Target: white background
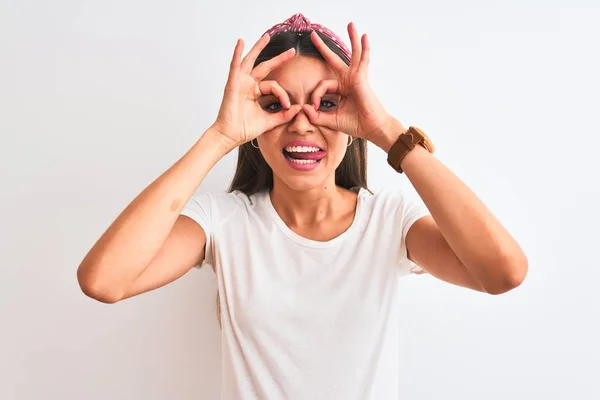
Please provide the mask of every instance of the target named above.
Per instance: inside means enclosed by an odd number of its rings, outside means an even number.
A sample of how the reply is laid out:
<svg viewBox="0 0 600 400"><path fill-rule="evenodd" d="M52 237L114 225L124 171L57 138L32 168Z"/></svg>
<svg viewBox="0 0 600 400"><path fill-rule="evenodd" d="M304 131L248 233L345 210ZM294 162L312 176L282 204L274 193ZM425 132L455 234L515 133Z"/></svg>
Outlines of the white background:
<svg viewBox="0 0 600 400"><path fill-rule="evenodd" d="M346 22L355 21L360 32L369 32L372 44L371 83L388 110L408 126L413 124L429 132L438 149L437 156L463 179L484 201L522 245L530 260L530 273L521 287L502 296L492 296L449 285L430 276L413 276L402 279L401 390L404 399L599 399L597 379L600 360L598 231L600 198L598 145L600 105L600 4L590 1L406 1L282 2L262 1L0 1L0 399L216 399L220 383L220 344L214 304L217 283L211 270L195 270L165 288L111 306L86 298L77 287L76 268L85 254L114 218L142 189L186 152L215 118L236 37L243 37L249 48L267 28L297 12L338 32L347 42ZM370 146L369 177L373 189L410 184L386 165L384 154ZM233 151L216 166L198 190L224 190L232 177L236 155Z"/></svg>

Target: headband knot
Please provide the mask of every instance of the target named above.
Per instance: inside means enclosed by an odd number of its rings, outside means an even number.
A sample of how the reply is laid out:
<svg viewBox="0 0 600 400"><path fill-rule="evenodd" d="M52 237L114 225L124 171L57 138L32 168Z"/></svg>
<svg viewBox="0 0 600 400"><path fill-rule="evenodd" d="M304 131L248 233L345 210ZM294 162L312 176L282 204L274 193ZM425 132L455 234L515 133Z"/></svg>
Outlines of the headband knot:
<svg viewBox="0 0 600 400"><path fill-rule="evenodd" d="M279 33L291 31L297 33L312 32L313 30L325 36L334 42L335 46L339 48L349 62L351 58L351 52L340 37L330 30L322 25L311 23L309 19L304 16L300 13L297 13L287 19L283 22L275 25L265 32L272 36L273 36Z"/></svg>
<svg viewBox="0 0 600 400"><path fill-rule="evenodd" d="M297 13L283 22L283 24L289 25L291 30L294 32L303 32L312 31L311 24L310 20L302 15L301 13Z"/></svg>

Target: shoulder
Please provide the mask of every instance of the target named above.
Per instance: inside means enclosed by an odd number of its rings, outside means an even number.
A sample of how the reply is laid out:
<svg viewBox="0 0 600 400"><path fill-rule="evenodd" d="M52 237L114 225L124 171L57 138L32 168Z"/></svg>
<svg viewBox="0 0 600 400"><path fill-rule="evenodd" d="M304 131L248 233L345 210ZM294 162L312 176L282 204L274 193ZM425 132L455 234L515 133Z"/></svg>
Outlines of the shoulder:
<svg viewBox="0 0 600 400"><path fill-rule="evenodd" d="M241 206L249 204L253 200L242 192L235 191L233 192L205 192L194 194L189 201L187 206L200 206L207 209L212 213L219 211L225 214L233 212Z"/></svg>
<svg viewBox="0 0 600 400"><path fill-rule="evenodd" d="M214 219L222 221L237 213L250 213L254 212L256 207L265 198L265 193L261 192L249 196L240 191L234 191L232 192L206 192L195 194L187 203L186 208L201 209L206 213L211 214Z"/></svg>
<svg viewBox="0 0 600 400"><path fill-rule="evenodd" d="M391 223L396 226L402 226L401 231L405 237L411 225L417 220L430 214L429 210L412 186L405 186L403 187L386 188L372 194L365 190L361 191L361 195L365 196L361 200L365 210L364 213L369 215L370 219L379 221L383 224Z"/></svg>
<svg viewBox="0 0 600 400"><path fill-rule="evenodd" d="M380 190L371 192L363 188L359 193L361 199L361 203L367 208L374 210L397 210L407 203L411 201L410 193L407 193L405 189L401 188L385 188Z"/></svg>
<svg viewBox="0 0 600 400"><path fill-rule="evenodd" d="M186 216L197 222L204 230L207 236L207 244L219 232L227 230L228 234L243 231L242 227L245 226L247 230L252 225L249 221L255 221L262 216L257 212L256 205L260 204L261 194L250 196L238 191L232 192L204 192L196 194L190 198L181 211L180 215Z"/></svg>

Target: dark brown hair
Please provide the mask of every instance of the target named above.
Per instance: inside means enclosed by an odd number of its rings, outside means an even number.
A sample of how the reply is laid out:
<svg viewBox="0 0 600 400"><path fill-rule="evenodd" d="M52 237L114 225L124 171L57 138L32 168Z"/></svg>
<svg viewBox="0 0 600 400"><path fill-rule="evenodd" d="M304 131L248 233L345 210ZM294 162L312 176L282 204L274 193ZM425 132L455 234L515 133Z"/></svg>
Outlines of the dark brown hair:
<svg viewBox="0 0 600 400"><path fill-rule="evenodd" d="M258 149L253 147L249 141L238 148L238 159L235 173L229 191L239 190L249 196L255 193L272 189L273 185L273 172ZM368 189L367 184L367 144L365 140L360 138L356 138L348 148L344 157L335 172L335 181L336 185L347 189L362 188ZM271 59L293 47L298 55L314 57L326 61L313 44L309 32L301 33L288 31L277 34L271 38L269 43L262 51L255 62L254 67L263 62ZM348 65L350 61L340 50L335 43L325 36L317 32L326 45Z"/></svg>

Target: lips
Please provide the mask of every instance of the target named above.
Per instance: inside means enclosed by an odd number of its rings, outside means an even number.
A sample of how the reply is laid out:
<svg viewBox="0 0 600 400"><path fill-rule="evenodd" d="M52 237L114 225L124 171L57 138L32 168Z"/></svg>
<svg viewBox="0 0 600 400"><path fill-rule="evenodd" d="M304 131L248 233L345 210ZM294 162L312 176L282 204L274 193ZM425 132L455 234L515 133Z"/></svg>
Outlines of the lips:
<svg viewBox="0 0 600 400"><path fill-rule="evenodd" d="M287 143L282 150L283 154L293 159L300 160L320 160L325 157L327 153L323 149L321 145L315 142L307 141L292 141L294 142Z"/></svg>
<svg viewBox="0 0 600 400"><path fill-rule="evenodd" d="M283 147L282 152L284 158L289 166L294 169L300 171L309 171L315 169L320 163L323 158L326 157L327 153L320 144L308 141L295 141L288 143Z"/></svg>

